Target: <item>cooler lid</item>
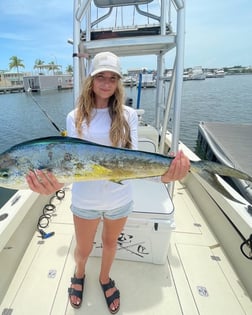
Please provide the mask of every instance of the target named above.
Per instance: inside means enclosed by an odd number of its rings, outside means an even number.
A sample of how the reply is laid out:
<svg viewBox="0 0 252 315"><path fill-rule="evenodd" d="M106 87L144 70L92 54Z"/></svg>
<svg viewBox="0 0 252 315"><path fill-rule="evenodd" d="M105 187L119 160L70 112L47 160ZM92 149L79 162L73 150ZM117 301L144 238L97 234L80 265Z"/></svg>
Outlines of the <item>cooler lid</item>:
<svg viewBox="0 0 252 315"><path fill-rule="evenodd" d="M134 208L133 212L131 216L141 218L139 217L146 218L150 218L159 220L168 219L171 217L174 211L174 206L171 199L166 185L160 182L160 183L145 179L140 179L136 180L132 180L131 183L132 187L134 204Z"/></svg>

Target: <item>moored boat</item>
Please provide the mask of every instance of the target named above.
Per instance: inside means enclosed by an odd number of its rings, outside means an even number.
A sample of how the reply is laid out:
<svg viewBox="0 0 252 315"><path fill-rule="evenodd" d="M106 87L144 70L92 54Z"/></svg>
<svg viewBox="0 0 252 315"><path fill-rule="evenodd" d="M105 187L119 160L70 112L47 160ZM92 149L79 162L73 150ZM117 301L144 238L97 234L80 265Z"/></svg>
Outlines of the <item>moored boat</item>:
<svg viewBox="0 0 252 315"><path fill-rule="evenodd" d="M194 67L188 71L188 80L204 80L206 79L206 75L201 66L198 66Z"/></svg>
<svg viewBox="0 0 252 315"><path fill-rule="evenodd" d="M225 71L222 69L217 69L216 71L215 69L215 74L216 78L224 78L225 76Z"/></svg>
<svg viewBox="0 0 252 315"><path fill-rule="evenodd" d="M127 76L123 78L123 84L124 86L128 86L131 87L136 86L136 84L137 80L133 77L129 76Z"/></svg>
<svg viewBox="0 0 252 315"><path fill-rule="evenodd" d="M210 70L206 71L206 78L224 78L225 76L225 71L222 69L212 69L214 70Z"/></svg>
<svg viewBox="0 0 252 315"><path fill-rule="evenodd" d="M146 74L142 74L138 77L142 78L138 80L136 85L138 86L136 87L147 88L155 88L156 86L156 79L154 79L153 74L148 74L144 73Z"/></svg>

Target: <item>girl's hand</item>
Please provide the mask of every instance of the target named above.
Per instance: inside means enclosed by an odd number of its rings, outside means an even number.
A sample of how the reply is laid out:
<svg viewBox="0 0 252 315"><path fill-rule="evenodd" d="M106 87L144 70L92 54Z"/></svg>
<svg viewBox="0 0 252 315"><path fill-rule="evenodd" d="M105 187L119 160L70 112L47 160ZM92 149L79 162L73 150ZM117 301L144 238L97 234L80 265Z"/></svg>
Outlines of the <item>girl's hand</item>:
<svg viewBox="0 0 252 315"><path fill-rule="evenodd" d="M171 181L180 180L186 176L190 168L190 161L185 154L181 151L179 151L174 159L171 164L167 171L161 176L161 180L163 183L167 183Z"/></svg>
<svg viewBox="0 0 252 315"><path fill-rule="evenodd" d="M50 172L44 172L40 170L36 170L34 171L30 171L26 177L27 182L30 189L35 192L40 193L38 194L48 195L52 194L61 189L64 185L64 184L58 182L58 181L54 175Z"/></svg>

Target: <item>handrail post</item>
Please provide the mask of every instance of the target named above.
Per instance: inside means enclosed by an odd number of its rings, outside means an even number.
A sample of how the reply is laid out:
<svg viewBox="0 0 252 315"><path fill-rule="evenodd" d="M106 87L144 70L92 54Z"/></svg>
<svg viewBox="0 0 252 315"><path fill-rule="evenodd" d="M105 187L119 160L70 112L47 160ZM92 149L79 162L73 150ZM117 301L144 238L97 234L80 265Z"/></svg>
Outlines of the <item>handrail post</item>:
<svg viewBox="0 0 252 315"><path fill-rule="evenodd" d="M181 107L182 97L183 73L184 69L184 53L185 31L185 5L183 1L174 0L178 6L178 10L177 15L178 15L177 24L177 36L176 40L177 44L177 48L175 72L175 78L174 101L173 123L172 134L172 138L171 149L172 153L176 154L178 150L179 145L180 131ZM174 186L174 182L169 184L169 191L171 196L173 196Z"/></svg>

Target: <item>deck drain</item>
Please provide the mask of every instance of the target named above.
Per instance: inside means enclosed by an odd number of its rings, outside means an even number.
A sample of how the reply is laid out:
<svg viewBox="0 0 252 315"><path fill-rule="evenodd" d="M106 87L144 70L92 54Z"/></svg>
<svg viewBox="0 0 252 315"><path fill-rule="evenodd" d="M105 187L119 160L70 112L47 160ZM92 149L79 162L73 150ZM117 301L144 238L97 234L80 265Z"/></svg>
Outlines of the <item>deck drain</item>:
<svg viewBox="0 0 252 315"><path fill-rule="evenodd" d="M197 286L198 293L202 296L204 297L208 297L209 296L208 292L206 288L202 286Z"/></svg>
<svg viewBox="0 0 252 315"><path fill-rule="evenodd" d="M58 272L54 269L52 269L48 271L48 278L55 278L57 273Z"/></svg>
<svg viewBox="0 0 252 315"><path fill-rule="evenodd" d="M211 257L212 260L217 261L221 261L221 258L219 256L213 255Z"/></svg>
<svg viewBox="0 0 252 315"><path fill-rule="evenodd" d="M1 221L5 220L8 216L8 214L6 213L4 213L0 215L0 221Z"/></svg>

